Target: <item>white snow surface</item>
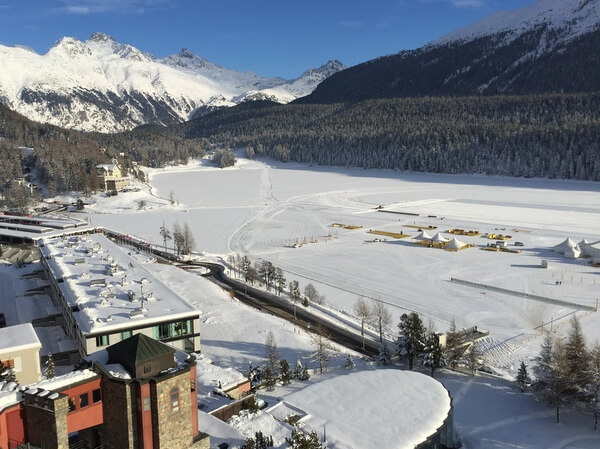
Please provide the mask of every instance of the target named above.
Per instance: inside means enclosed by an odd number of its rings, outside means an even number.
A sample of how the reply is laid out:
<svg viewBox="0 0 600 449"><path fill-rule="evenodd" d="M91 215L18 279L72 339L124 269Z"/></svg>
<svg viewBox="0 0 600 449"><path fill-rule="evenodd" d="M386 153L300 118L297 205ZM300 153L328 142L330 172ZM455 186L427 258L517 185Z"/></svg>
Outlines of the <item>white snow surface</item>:
<svg viewBox="0 0 600 449"><path fill-rule="evenodd" d="M181 121L187 120L195 109L203 105L230 106L243 100L247 92L260 92L265 88L272 100L283 103L311 93L318 83L331 74L344 68L340 62L332 61L317 69L310 70L295 80L288 81L280 78L265 78L250 72L239 72L213 64L185 50L161 60L130 45L119 43L104 33L94 33L89 40L83 42L71 37L63 37L44 55L25 48L0 46L0 99L12 109L33 120L86 131L112 132L132 128L145 122L144 111L135 100L128 100L124 112L128 118L118 117L94 100L100 98L112 104L111 96L123 99L128 95L134 94L171 105L173 111ZM86 99L73 101L69 107L55 105L50 108L42 100L25 101L24 96L48 93L70 98L77 94Z"/></svg>
<svg viewBox="0 0 600 449"><path fill-rule="evenodd" d="M33 348L41 348L41 343L33 327L30 323L26 323L5 327L0 329L0 353L10 352Z"/></svg>
<svg viewBox="0 0 600 449"><path fill-rule="evenodd" d="M351 449L373 447L383 447L391 449L410 449L424 441L442 425L450 410L450 397L448 391L439 382L424 374L394 369L380 369L363 371L332 377L316 383L285 397L285 401L303 409L307 414L302 420L303 430L316 431L321 437L325 425L327 436L327 447L333 449ZM394 410L404 410L409 412L394 412ZM364 398L367 390L369 399Z"/></svg>
<svg viewBox="0 0 600 449"><path fill-rule="evenodd" d="M432 45L442 45L457 41L467 41L482 37L504 32L509 32L508 42L526 31L545 25L551 30L558 31L561 41L566 41L598 28L600 24L600 0L538 0L532 4L515 10L495 13L463 28L453 31L432 43Z"/></svg>
<svg viewBox="0 0 600 449"><path fill-rule="evenodd" d="M197 368L196 372L198 391L206 393L211 392L220 384L222 389L227 389L226 387L237 383L245 378L240 372L230 367L225 368L213 364L211 360L199 354L196 364Z"/></svg>

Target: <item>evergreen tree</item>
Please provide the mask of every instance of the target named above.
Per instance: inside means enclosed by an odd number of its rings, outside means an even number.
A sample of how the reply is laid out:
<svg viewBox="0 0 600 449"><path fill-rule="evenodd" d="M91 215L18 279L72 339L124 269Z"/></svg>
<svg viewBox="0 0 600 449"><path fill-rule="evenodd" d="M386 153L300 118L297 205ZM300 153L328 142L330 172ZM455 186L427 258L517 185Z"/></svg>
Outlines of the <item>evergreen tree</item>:
<svg viewBox="0 0 600 449"><path fill-rule="evenodd" d="M45 374L48 379L54 378L55 376L55 362L54 362L52 353L48 353L48 358L46 362L46 370Z"/></svg>
<svg viewBox="0 0 600 449"><path fill-rule="evenodd" d="M311 334L310 338L314 351L311 356L313 361L315 361L318 365L320 374L323 374L327 369L331 356L332 346L327 336L323 327L319 325L314 334Z"/></svg>
<svg viewBox="0 0 600 449"><path fill-rule="evenodd" d="M446 335L446 344L444 350L444 356L449 366L453 369L456 367L464 352L464 346L458 333L456 327L455 321L456 320L452 319L450 327Z"/></svg>
<svg viewBox="0 0 600 449"><path fill-rule="evenodd" d="M396 345L397 345L397 353L401 359L408 361L409 369L412 370L415 358L419 356L423 351L425 338L425 329L421 320L418 314L412 312L408 315L402 315L400 322L398 326L399 330L399 334Z"/></svg>
<svg viewBox="0 0 600 449"><path fill-rule="evenodd" d="M167 240L171 240L172 238L171 233L167 227L165 225L164 220L163 223L161 227L160 228L160 235L163 239L164 247L166 251L167 245Z"/></svg>
<svg viewBox="0 0 600 449"><path fill-rule="evenodd" d="M269 366L268 366L264 369L263 374L263 380L262 384L266 389L270 391L273 390L273 389L276 384L276 378L273 373L273 372Z"/></svg>
<svg viewBox="0 0 600 449"><path fill-rule="evenodd" d="M525 363L522 361L517 375L516 380L521 390L521 392L524 392L530 384L531 382Z"/></svg>
<svg viewBox="0 0 600 449"><path fill-rule="evenodd" d="M473 342L467 350L465 354L465 361L467 366L471 371L474 377L476 373L479 368L480 368L482 364L483 354L477 342Z"/></svg>
<svg viewBox="0 0 600 449"><path fill-rule="evenodd" d="M428 332L425 342L425 345L423 351L423 364L430 369L431 378L433 377L435 371L446 366L446 360L439 339L439 335L434 332Z"/></svg>
<svg viewBox="0 0 600 449"><path fill-rule="evenodd" d="M569 389L570 385L568 377L568 364L564 346L560 340L553 342L550 336L547 336L543 344L539 355L536 360L536 366L533 368L536 375L534 386L537 396L550 406L556 408L556 422L560 423L560 408L566 403L570 393Z"/></svg>
<svg viewBox="0 0 600 449"><path fill-rule="evenodd" d="M273 447L273 440L272 436L267 437L263 435L262 431L257 431L254 438L246 438L245 443L240 449L267 449Z"/></svg>
<svg viewBox="0 0 600 449"><path fill-rule="evenodd" d="M281 296L281 294L285 288L287 280L286 279L283 270L280 268L276 268L275 271L275 276L277 287L277 294Z"/></svg>
<svg viewBox="0 0 600 449"><path fill-rule="evenodd" d="M267 361L267 365L270 370L272 375L276 377L279 371L280 363L280 358L279 353L275 339L272 331L269 331L265 339L265 353Z"/></svg>
<svg viewBox="0 0 600 449"><path fill-rule="evenodd" d="M280 379L284 386L290 383L292 376L292 375L288 361L284 359L283 358L280 362Z"/></svg>
<svg viewBox="0 0 600 449"><path fill-rule="evenodd" d="M348 354L346 358L346 360L344 366L345 369L351 371L355 369L355 363L351 355L352 354Z"/></svg>
<svg viewBox="0 0 600 449"><path fill-rule="evenodd" d="M585 343L579 320L574 316L571 320L571 325L565 346L565 350L568 373L569 389L575 400L583 400L588 383L589 365L589 355Z"/></svg>
<svg viewBox="0 0 600 449"><path fill-rule="evenodd" d="M597 341L596 343L590 352L590 359L588 375L588 386L587 391L591 398L590 403L594 418L594 429L598 429L598 424L600 413L600 345Z"/></svg>
<svg viewBox="0 0 600 449"><path fill-rule="evenodd" d="M380 345L379 351L376 362L378 366L387 366L391 364L391 355L389 351L387 346L387 342L384 340Z"/></svg>
<svg viewBox="0 0 600 449"><path fill-rule="evenodd" d="M324 449L324 446L320 442L317 433L313 431L307 434L296 428L292 430L291 437L288 439L286 438L287 443L290 444L290 449Z"/></svg>
<svg viewBox="0 0 600 449"><path fill-rule="evenodd" d="M298 357L296 361L295 368L294 367L293 377L298 380L302 380L303 365L299 357Z"/></svg>

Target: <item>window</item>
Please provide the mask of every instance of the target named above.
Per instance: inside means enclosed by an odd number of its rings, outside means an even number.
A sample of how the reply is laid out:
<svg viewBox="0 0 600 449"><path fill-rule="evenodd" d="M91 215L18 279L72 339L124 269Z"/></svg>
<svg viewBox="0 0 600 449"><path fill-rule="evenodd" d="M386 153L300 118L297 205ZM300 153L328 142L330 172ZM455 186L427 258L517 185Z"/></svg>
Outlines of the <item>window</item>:
<svg viewBox="0 0 600 449"><path fill-rule="evenodd" d="M75 406L75 398L73 397L69 397L68 402L68 411L70 412L74 411L76 407Z"/></svg>
<svg viewBox="0 0 600 449"><path fill-rule="evenodd" d="M107 335L96 336L96 346L99 347L104 346L108 346L109 344L109 336Z"/></svg>
<svg viewBox="0 0 600 449"><path fill-rule="evenodd" d="M143 402L143 411L149 411L151 408L151 404L150 397L144 397Z"/></svg>
<svg viewBox="0 0 600 449"><path fill-rule="evenodd" d="M143 368L143 373L146 374L150 373L152 369L151 370L151 365L145 365Z"/></svg>
<svg viewBox="0 0 600 449"><path fill-rule="evenodd" d="M97 403L101 401L101 391L100 389L96 389L92 391L92 399L93 403Z"/></svg>
<svg viewBox="0 0 600 449"><path fill-rule="evenodd" d="M195 380L191 380L190 383L190 390L191 392L195 392L196 390L196 384Z"/></svg>
<svg viewBox="0 0 600 449"><path fill-rule="evenodd" d="M130 330L125 331L121 332L121 340L124 340L132 336L132 331Z"/></svg>
<svg viewBox="0 0 600 449"><path fill-rule="evenodd" d="M83 408L88 406L89 404L89 397L87 392L85 393L80 395L80 408Z"/></svg>
<svg viewBox="0 0 600 449"><path fill-rule="evenodd" d="M176 387L171 390L170 394L171 404L171 413L175 413L179 411L179 391L177 387Z"/></svg>
<svg viewBox="0 0 600 449"><path fill-rule="evenodd" d="M185 320L174 322L161 324L152 328L152 337L156 339L162 340L166 339L180 336L193 334L193 322L190 318L190 320Z"/></svg>

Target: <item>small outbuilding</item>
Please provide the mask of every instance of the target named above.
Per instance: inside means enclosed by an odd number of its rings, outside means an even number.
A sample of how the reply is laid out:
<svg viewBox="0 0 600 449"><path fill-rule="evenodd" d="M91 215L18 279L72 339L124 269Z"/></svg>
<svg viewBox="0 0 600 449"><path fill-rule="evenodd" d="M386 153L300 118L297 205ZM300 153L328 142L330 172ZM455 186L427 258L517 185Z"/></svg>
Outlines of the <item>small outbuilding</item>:
<svg viewBox="0 0 600 449"><path fill-rule="evenodd" d="M39 354L41 347L41 343L33 327L30 323L16 325L0 328L0 359L5 369L10 369L14 374L16 380L19 384L24 385L39 381L41 379L40 358Z"/></svg>

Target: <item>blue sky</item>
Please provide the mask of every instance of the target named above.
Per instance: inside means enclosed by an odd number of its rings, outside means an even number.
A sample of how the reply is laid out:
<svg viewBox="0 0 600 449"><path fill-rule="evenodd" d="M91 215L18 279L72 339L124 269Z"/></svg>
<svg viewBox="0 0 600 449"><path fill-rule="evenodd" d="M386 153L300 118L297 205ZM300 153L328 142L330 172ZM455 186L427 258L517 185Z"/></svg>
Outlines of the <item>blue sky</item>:
<svg viewBox="0 0 600 449"><path fill-rule="evenodd" d="M513 9L531 4L533 0L202 0L0 0L0 45L26 45L43 54L62 36L71 36L86 41L94 31L104 32L123 42L160 57L176 53L184 46L198 55L223 66L240 70L250 70L264 76L296 77L308 68L318 66L331 59L337 59L349 66L380 56L418 47L447 33L496 11Z"/></svg>

